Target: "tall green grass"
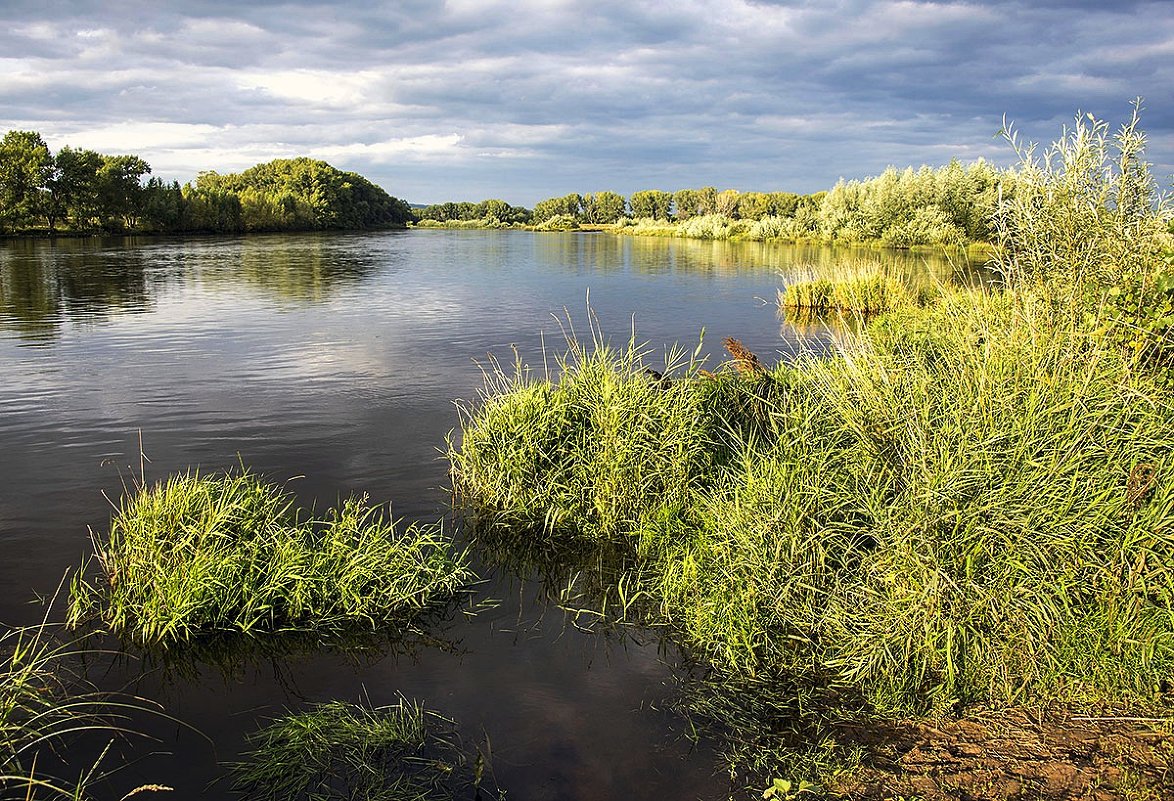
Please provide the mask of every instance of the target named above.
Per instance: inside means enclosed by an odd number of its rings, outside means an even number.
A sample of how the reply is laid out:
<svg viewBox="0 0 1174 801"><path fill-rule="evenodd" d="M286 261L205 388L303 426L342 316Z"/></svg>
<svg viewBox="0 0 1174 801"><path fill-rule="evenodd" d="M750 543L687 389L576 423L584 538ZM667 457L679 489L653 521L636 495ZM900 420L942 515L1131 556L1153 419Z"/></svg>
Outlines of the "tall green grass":
<svg viewBox="0 0 1174 801"><path fill-rule="evenodd" d="M182 474L129 494L113 518L107 536L95 540L98 577L75 576L68 619L73 627L95 618L112 632L146 645L172 645L223 633L257 634L291 630L332 635L359 628L375 629L409 619L447 601L472 578L465 559L439 527L413 524L403 529L380 508L366 505L364 498L351 498L319 519L294 510L292 495L246 470L220 475Z"/></svg>
<svg viewBox="0 0 1174 801"><path fill-rule="evenodd" d="M661 599L659 622L669 622L722 667L746 675L805 672L853 687L877 709L912 712L972 702L1013 703L1032 698L1150 700L1174 664L1174 484L1174 415L1169 398L1113 348L1049 338L1003 299L965 296L945 305L918 326L887 321L843 355L778 368L765 379L684 377L664 387L649 381L638 353L603 350L585 356L552 382L517 380L516 389L491 397L468 421L452 466L461 497L478 515L553 537L565 534L623 540L656 565L655 596ZM1132 498L1128 482L1140 464L1160 477L1143 497Z"/></svg>
<svg viewBox="0 0 1174 801"><path fill-rule="evenodd" d="M1109 161L1111 139L1095 126L1058 143L1055 157L1018 174L1029 188L1000 207L1006 292L940 288L928 307L901 304L826 357L803 356L764 375L704 374L690 361L667 380L649 381L643 350L577 346L553 378L497 372L464 422L460 444L449 451L458 495L477 521L513 527L539 539L598 538L629 548L641 568L624 592L645 602L619 607L645 622L666 625L730 687L776 687L769 707L814 722L843 716L959 713L972 707L1041 704L1169 709L1168 684L1174 663L1174 406L1163 368L1112 334L1119 326L1141 326L1110 303L1104 281L1148 280L1168 239L1164 207L1149 196L1131 124L1118 137L1119 168L1092 169ZM732 719L753 708L768 733L785 729L752 703L709 705ZM1046 221L1036 215L1045 200L1054 214Z"/></svg>
<svg viewBox="0 0 1174 801"><path fill-rule="evenodd" d="M910 292L899 280L883 275L855 276L844 280L822 279L791 283L779 292L779 305L785 309L801 312L841 312L873 314L891 310L913 303L915 299Z"/></svg>

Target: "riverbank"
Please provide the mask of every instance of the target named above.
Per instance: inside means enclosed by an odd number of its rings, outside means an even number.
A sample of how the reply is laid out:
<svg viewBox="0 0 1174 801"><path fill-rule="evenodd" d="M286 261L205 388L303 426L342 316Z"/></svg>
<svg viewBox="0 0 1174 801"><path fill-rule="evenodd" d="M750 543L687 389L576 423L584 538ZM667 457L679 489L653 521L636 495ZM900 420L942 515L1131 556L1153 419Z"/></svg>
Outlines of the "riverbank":
<svg viewBox="0 0 1174 801"><path fill-rule="evenodd" d="M807 355L770 367L732 339L727 370L710 373L684 354L661 369L635 344L615 349L596 331L590 343L573 341L553 377L501 371L491 376L482 400L468 409L459 444L449 450L458 497L478 527L557 547L575 541L610 543L631 553L631 566L597 601L612 617L665 628L705 665L712 679L697 708L730 734L732 766L761 787L773 777L835 791L883 756L883 750L846 735L844 726L938 726L987 708L1000 716L1044 708L1090 718L1109 716L1164 723L1174 714L1168 678L1174 668L1174 481L1174 406L1165 383L1174 349L1170 328L1150 316L1170 300L1168 219L1158 205L1097 206L1080 193L1082 177L1028 165L1017 198L995 222L1009 246L999 255L1004 290L941 290L931 303L898 304L828 356ZM1059 163L1105 163L1103 197L1152 196L1148 177L1114 171L1102 139L1085 130L1056 144ZM1129 781L1159 796L1169 790L1157 769L1104 785L1123 798ZM1038 798L1051 785L1043 775L1014 791Z"/></svg>

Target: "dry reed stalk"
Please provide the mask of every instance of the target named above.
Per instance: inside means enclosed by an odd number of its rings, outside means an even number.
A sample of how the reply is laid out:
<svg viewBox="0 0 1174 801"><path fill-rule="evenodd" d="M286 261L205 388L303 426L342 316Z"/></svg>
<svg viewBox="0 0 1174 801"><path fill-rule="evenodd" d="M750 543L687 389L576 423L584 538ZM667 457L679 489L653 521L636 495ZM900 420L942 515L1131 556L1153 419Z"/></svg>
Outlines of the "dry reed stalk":
<svg viewBox="0 0 1174 801"><path fill-rule="evenodd" d="M767 371L757 356L736 339L728 336L724 341L724 347L731 355L735 369L739 372L753 376L767 375Z"/></svg>
<svg viewBox="0 0 1174 801"><path fill-rule="evenodd" d="M1146 497L1153 489L1156 484L1157 475L1155 466L1148 463L1138 463L1132 469L1127 482L1126 502L1135 509L1139 508Z"/></svg>

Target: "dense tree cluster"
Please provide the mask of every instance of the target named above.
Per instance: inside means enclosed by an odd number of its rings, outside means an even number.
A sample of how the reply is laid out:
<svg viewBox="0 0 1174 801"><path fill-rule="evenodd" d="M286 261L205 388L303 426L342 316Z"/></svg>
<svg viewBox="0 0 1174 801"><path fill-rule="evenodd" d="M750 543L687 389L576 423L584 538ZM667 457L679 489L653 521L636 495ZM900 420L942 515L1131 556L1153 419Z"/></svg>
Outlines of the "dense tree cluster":
<svg viewBox="0 0 1174 801"><path fill-rule="evenodd" d="M626 199L610 191L586 195L573 194L544 200L535 205L532 222L536 224L558 217L589 224L612 223L639 220L647 228L675 223L678 235L717 238L743 236L754 239L785 238L843 242L878 241L891 246L946 245L988 241L994 236L989 224L1002 191L1004 198L1013 193L1014 177L981 160L967 166L955 161L943 167L898 170L891 167L878 177L837 183L830 191L807 195L785 192L743 192L705 187L675 191L641 190Z"/></svg>
<svg viewBox="0 0 1174 801"><path fill-rule="evenodd" d="M528 224L531 220L531 211L523 207L513 206L501 199L487 199L478 203L466 202L452 202L430 205L416 211L417 220L429 220L443 223L454 222L484 222L490 225L497 223L509 225L516 224Z"/></svg>
<svg viewBox="0 0 1174 801"><path fill-rule="evenodd" d="M666 192L659 189L644 189L626 198L613 192L598 192L586 195L573 194L541 200L534 208L534 224L559 216L573 217L578 222L592 224L614 223L625 217L666 221L682 221L712 214L721 214L735 220L759 220L770 215L791 216L802 203L813 207L822 195L798 195L791 192L739 192L731 188L721 192L711 186L698 189L682 189L676 192Z"/></svg>
<svg viewBox="0 0 1174 801"><path fill-rule="evenodd" d="M413 219L410 207L356 173L341 171L324 162L305 158L275 160L236 174L202 173L195 182L182 186L149 176L152 168L137 155L103 155L92 150L64 147L54 155L37 132L12 130L0 140L0 232L39 230L88 232L169 231L226 232L378 228L401 226Z"/></svg>
<svg viewBox="0 0 1174 801"><path fill-rule="evenodd" d="M819 207L817 230L822 239L842 241L876 240L897 247L926 244L959 244L969 241L991 241L993 234L991 223L1002 191L1008 197L1013 191L1014 177L981 160L965 166L956 161L938 169L923 166L916 171L909 167L901 172L891 167L877 177L862 181L839 182L823 199Z"/></svg>

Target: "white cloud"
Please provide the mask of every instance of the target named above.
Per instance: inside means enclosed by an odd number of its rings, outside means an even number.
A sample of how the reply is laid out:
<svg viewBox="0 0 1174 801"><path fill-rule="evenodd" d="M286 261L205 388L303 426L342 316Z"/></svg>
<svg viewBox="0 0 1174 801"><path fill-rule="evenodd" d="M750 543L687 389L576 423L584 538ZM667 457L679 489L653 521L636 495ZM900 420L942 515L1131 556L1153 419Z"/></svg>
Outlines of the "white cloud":
<svg viewBox="0 0 1174 801"><path fill-rule="evenodd" d="M322 159L370 160L378 163L403 159L422 161L437 159L450 159L462 156L462 136L455 133L448 134L432 134L394 139L371 143L356 143L315 148L311 154Z"/></svg>

